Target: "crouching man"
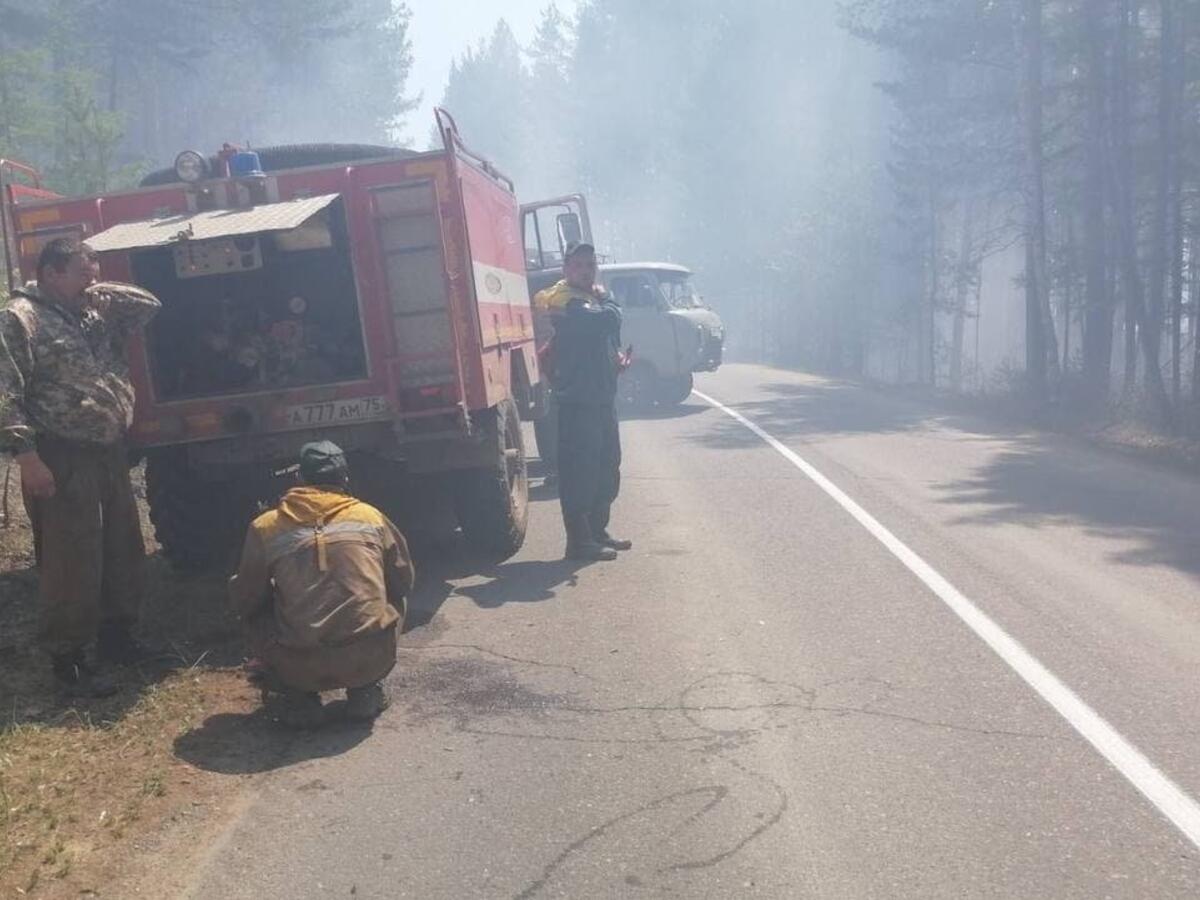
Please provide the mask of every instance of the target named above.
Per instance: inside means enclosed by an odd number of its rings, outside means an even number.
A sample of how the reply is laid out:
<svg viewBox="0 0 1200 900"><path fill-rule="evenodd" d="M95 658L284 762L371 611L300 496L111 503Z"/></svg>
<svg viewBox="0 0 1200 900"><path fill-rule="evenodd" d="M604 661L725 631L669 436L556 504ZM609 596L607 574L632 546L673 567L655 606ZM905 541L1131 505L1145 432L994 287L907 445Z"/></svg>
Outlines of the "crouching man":
<svg viewBox="0 0 1200 900"><path fill-rule="evenodd" d="M384 514L348 494L349 475L344 454L337 445L324 441L306 445L300 453L299 485L286 492L277 508L260 515L249 527L239 568L230 583L232 605L245 625L251 652L262 663L264 689L279 694L279 717L287 724L307 728L321 723L324 714L319 692L347 689L347 717L371 720L388 706L381 682L395 665L397 632L404 622L406 597L413 585L414 571L404 538Z"/></svg>

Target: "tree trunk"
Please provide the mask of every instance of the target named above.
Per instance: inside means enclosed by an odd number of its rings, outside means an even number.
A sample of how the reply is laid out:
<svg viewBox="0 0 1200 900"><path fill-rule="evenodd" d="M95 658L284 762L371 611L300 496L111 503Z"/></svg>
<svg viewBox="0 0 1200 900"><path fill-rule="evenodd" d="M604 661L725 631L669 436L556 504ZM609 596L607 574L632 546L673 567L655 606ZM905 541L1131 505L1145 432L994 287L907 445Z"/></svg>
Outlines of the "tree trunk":
<svg viewBox="0 0 1200 900"><path fill-rule="evenodd" d="M977 391L983 392L985 385L980 353L980 330L982 315L982 262L976 267L974 315L975 322L974 327L974 380Z"/></svg>
<svg viewBox="0 0 1200 900"><path fill-rule="evenodd" d="M1022 91L1025 134L1026 315L1027 328L1026 341L1027 370L1035 398L1040 403L1048 402L1059 381L1058 345L1048 291L1044 153L1043 39L1043 0L1021 0L1021 40L1024 58Z"/></svg>
<svg viewBox="0 0 1200 900"><path fill-rule="evenodd" d="M1139 367L1138 354L1138 336L1137 313L1133 296L1135 291L1140 292L1140 282L1136 286L1125 283L1129 281L1129 276L1122 276L1121 283L1126 294L1125 298L1123 327L1124 349L1124 358L1122 396L1128 401L1135 393Z"/></svg>
<svg viewBox="0 0 1200 900"><path fill-rule="evenodd" d="M1194 410L1200 410L1200 257L1197 252L1200 248L1200 223L1193 222L1189 231L1188 308L1189 322L1189 335L1193 346L1191 378L1191 400Z"/></svg>
<svg viewBox="0 0 1200 900"><path fill-rule="evenodd" d="M967 316L966 306L968 301L974 268L972 262L974 242L973 232L975 209L975 200L968 197L962 201L961 241L955 275L955 298L953 328L953 344L950 361L950 380L952 389L956 392L961 392L963 388L963 365L965 334L965 324Z"/></svg>
<svg viewBox="0 0 1200 900"><path fill-rule="evenodd" d="M1182 400L1182 336L1184 273L1183 267L1185 247L1184 239L1182 173L1177 170L1173 192L1171 232L1170 287L1171 362L1172 370L1171 398L1172 408L1177 414Z"/></svg>
<svg viewBox="0 0 1200 900"><path fill-rule="evenodd" d="M936 363L936 312L941 289L940 270L940 232L938 216L939 201L937 187L931 182L929 186L928 200L929 227L927 252L928 256L928 265L927 295L918 313L918 365L918 378L920 383L935 387L937 382Z"/></svg>
<svg viewBox="0 0 1200 900"><path fill-rule="evenodd" d="M1173 259L1172 218L1176 158L1177 154L1174 71L1175 15L1175 0L1160 0L1161 34L1159 43L1158 132L1155 150L1155 192L1151 233L1151 254L1148 293L1140 334L1146 370L1147 389L1164 426L1170 423L1172 412L1162 380L1160 357L1168 284L1168 271Z"/></svg>
<svg viewBox="0 0 1200 900"><path fill-rule="evenodd" d="M1109 0L1084 0L1081 14L1087 41L1087 103L1083 215L1085 268L1085 304L1083 336L1083 367L1085 388L1092 403L1107 401L1110 393L1113 334L1113 311L1108 281L1107 258L1107 235L1105 226L1107 153L1105 132L1107 97L1107 37L1106 26Z"/></svg>
<svg viewBox="0 0 1200 900"><path fill-rule="evenodd" d="M1071 367L1071 346L1072 312L1075 306L1075 292L1078 268L1078 252L1076 242L1074 213L1070 210L1066 210L1066 226L1067 230L1065 251L1066 259L1066 274L1062 290L1062 350L1061 361L1063 373L1069 372Z"/></svg>
<svg viewBox="0 0 1200 900"><path fill-rule="evenodd" d="M1113 64L1110 76L1110 91L1112 99L1112 113L1110 117L1110 139L1112 144L1111 189L1114 218L1114 255L1119 275L1117 279L1124 310L1122 331L1124 348L1122 382L1122 399L1132 399L1136 388L1137 360L1137 325L1141 286L1136 251L1137 236L1132 214L1133 168L1128 129L1132 126L1128 85L1129 73L1129 39L1131 11L1129 0L1118 0L1118 17L1114 37Z"/></svg>
<svg viewBox="0 0 1200 900"><path fill-rule="evenodd" d="M0 67L0 144L11 151L15 143L13 137L12 97L10 91L9 72L5 67Z"/></svg>
<svg viewBox="0 0 1200 900"><path fill-rule="evenodd" d="M118 93L120 52L114 39L111 43L109 51L110 56L109 63L107 94L107 110L112 113L116 113L118 109Z"/></svg>
<svg viewBox="0 0 1200 900"><path fill-rule="evenodd" d="M1159 425L1166 426L1170 419L1170 407L1159 362L1161 335L1162 294L1160 289L1157 300L1151 297L1151 311L1147 310L1138 254L1138 229L1135 205L1136 179L1131 136L1134 123L1132 112L1130 50L1139 25L1132 0L1121 0L1121 18L1114 76L1115 111L1113 125L1116 160L1116 187L1119 253L1127 304L1126 327L1127 370L1125 380L1126 389L1131 392L1136 371L1136 345L1140 345L1145 369L1145 388Z"/></svg>
<svg viewBox="0 0 1200 900"><path fill-rule="evenodd" d="M1186 16L1180 14L1175 21L1174 43L1170 47L1174 141L1171 170L1171 194L1170 301L1172 382L1171 399L1173 409L1178 417L1182 401L1182 338L1185 238L1184 207L1185 111L1187 107L1187 82L1188 78Z"/></svg>

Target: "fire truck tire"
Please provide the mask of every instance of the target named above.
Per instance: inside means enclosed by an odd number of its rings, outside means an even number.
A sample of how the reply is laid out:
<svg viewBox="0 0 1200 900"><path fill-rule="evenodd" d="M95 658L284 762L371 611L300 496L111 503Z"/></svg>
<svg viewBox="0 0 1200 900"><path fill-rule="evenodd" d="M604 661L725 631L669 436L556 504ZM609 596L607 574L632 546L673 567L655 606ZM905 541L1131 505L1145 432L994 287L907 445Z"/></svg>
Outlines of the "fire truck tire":
<svg viewBox="0 0 1200 900"><path fill-rule="evenodd" d="M665 406L676 406L681 404L691 395L694 385L694 378L691 372L683 375L671 378L664 378L659 381L657 396L658 402Z"/></svg>
<svg viewBox="0 0 1200 900"><path fill-rule="evenodd" d="M298 144L256 148L262 168L266 172L386 156L412 156L415 152L393 147L367 144ZM179 179L173 167L150 172L140 181L140 186L145 187L177 183ZM215 170L216 156L208 160Z"/></svg>
<svg viewBox="0 0 1200 900"><path fill-rule="evenodd" d="M175 448L151 452L146 459L146 493L151 520L164 555L174 569L183 574L197 574L231 564L249 522L244 510L238 509L237 491L215 489L212 484L197 479L188 467L186 453Z"/></svg>
<svg viewBox="0 0 1200 900"><path fill-rule="evenodd" d="M454 494L455 512L467 543L474 550L492 556L507 558L516 553L524 542L528 519L528 483L521 424L517 407L511 400L504 400L497 406L491 420L484 425L489 441L495 449L494 464L484 468L464 470L456 480Z"/></svg>

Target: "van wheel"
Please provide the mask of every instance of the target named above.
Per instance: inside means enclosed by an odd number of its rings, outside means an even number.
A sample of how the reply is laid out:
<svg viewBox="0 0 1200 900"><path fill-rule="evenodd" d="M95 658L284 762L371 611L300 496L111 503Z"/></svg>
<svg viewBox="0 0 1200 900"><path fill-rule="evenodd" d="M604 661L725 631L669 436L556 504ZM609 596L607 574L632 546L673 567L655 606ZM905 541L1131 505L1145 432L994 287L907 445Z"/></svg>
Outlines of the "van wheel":
<svg viewBox="0 0 1200 900"><path fill-rule="evenodd" d="M157 540L172 567L183 574L198 574L231 565L255 507L232 485L215 485L197 479L188 467L186 452L173 448L148 452L145 472L147 501Z"/></svg>
<svg viewBox="0 0 1200 900"><path fill-rule="evenodd" d="M658 402L664 405L676 406L684 402L690 395L694 386L694 378L691 372L678 377L661 379L658 386Z"/></svg>
<svg viewBox="0 0 1200 900"><path fill-rule="evenodd" d="M496 407L492 419L484 425L488 441L494 449L494 464L486 468L465 470L456 481L454 499L457 518L469 546L482 553L508 558L517 552L524 542L528 519L528 480L521 425L517 408L511 400L504 400Z"/></svg>
<svg viewBox="0 0 1200 900"><path fill-rule="evenodd" d="M648 412L654 408L659 378L653 367L647 362L635 362L630 368L620 375L618 383L618 403L625 409L637 412Z"/></svg>

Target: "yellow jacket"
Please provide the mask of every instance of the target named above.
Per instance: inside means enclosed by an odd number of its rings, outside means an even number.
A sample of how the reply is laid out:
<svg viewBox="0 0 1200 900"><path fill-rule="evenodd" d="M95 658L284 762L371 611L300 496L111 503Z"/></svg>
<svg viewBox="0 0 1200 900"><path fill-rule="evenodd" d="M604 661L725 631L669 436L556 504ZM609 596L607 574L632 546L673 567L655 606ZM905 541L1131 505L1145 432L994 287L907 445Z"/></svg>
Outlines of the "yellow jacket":
<svg viewBox="0 0 1200 900"><path fill-rule="evenodd" d="M345 493L325 488L304 486L291 489L274 509L258 517L249 528L237 574L229 582L233 608L246 624L252 648L284 683L297 690L316 691L365 685L384 677L395 663L395 634L403 624L407 597L414 583L414 569L403 536L383 513Z"/></svg>
<svg viewBox="0 0 1200 900"><path fill-rule="evenodd" d="M533 303L536 311L550 313L562 311L571 299L594 300L594 296L591 292L575 290L565 280L561 280L554 285L539 292L535 295Z"/></svg>
<svg viewBox="0 0 1200 900"><path fill-rule="evenodd" d="M343 647L392 628L403 621L405 598L413 586L414 571L404 538L383 513L343 492L305 485L288 491L276 509L259 516L249 527L238 571L229 584L233 608L242 619L267 616L274 643L296 649Z"/></svg>

